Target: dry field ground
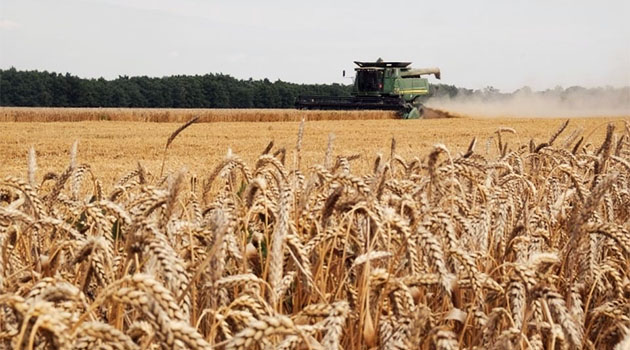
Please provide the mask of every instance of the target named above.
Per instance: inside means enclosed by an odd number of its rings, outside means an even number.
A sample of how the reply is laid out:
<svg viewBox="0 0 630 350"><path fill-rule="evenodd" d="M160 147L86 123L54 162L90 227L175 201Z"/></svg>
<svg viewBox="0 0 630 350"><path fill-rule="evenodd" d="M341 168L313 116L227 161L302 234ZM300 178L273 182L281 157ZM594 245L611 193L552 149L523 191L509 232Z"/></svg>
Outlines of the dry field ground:
<svg viewBox="0 0 630 350"><path fill-rule="evenodd" d="M406 158L425 157L435 143L444 143L454 155L465 150L473 137L477 137L477 150L484 155L487 148L491 153L497 150L497 130L502 127L512 128L516 133L503 133L503 141L513 148L526 143L532 138L537 142L544 142L565 119L520 119L516 118L496 119L455 118L435 120L337 120L306 121L302 148L304 164L310 165L322 162L330 133L334 134L334 154L344 156L359 154L360 158L353 162L354 168L362 173L369 169L374 156L378 153L388 154L392 137L396 138L398 154ZM3 165L0 169L0 178L9 175L24 175L26 171L26 158L29 148L33 146L37 155L39 167L44 171L60 172L66 168L72 143L78 141L78 161L88 163L103 181L103 185L109 186L139 161L150 171L156 171L160 168L165 143L168 137L179 125L170 123L83 121L46 123L31 122L21 123L8 122L0 123L0 154ZM198 123L187 129L171 146L166 164L168 170L188 169L192 173L202 176L208 173L217 162L224 158L228 149L248 162L253 162L268 143L272 140L277 148L285 147L289 160L295 147L299 122L250 123L246 122L221 122L217 123ZM585 143L598 143L606 133L606 123L613 121L620 127L624 118L571 118L568 134L575 129L582 130L588 138ZM380 112L361 116L369 119ZM488 147L488 140L492 136L492 144ZM313 117L307 112L305 117ZM360 112L353 112L360 117Z"/></svg>
<svg viewBox="0 0 630 350"><path fill-rule="evenodd" d="M441 350L464 349L628 349L630 345L630 123L622 118L571 119L567 126L562 119L481 119L459 118L436 120L351 120L257 123L198 123L173 133L182 124L108 121L0 123L0 349L293 349L336 350L401 349ZM167 138L170 142L163 177L159 176ZM78 140L78 152L70 151L74 140Z"/></svg>

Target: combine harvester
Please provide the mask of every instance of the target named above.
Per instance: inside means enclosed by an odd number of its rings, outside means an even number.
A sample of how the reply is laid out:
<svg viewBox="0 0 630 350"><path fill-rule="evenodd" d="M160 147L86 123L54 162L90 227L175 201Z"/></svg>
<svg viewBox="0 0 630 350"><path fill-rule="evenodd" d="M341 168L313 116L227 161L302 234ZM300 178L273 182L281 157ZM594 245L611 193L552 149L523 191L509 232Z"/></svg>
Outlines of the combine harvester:
<svg viewBox="0 0 630 350"><path fill-rule="evenodd" d="M300 109L347 110L385 110L398 111L400 116L404 119L435 118L444 118L449 117L448 113L428 108L421 103L422 97L429 94L429 81L421 76L433 74L436 78L440 80L440 68L422 68L416 69L409 67L412 62L386 62L379 58L376 62L354 62L357 66L352 95L348 97L318 96L299 96L295 106Z"/></svg>

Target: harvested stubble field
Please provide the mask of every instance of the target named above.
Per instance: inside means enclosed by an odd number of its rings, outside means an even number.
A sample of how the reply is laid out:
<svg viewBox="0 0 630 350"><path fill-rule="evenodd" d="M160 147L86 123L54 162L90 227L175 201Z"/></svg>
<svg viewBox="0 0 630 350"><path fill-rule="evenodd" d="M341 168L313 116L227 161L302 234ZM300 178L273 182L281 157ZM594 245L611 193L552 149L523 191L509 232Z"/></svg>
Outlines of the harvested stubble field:
<svg viewBox="0 0 630 350"><path fill-rule="evenodd" d="M208 349L627 349L630 344L630 125L622 120L588 119L571 120L568 126L558 120L452 120L414 121L358 121L246 124L195 124L174 134L175 124L93 122L44 124L0 123L5 175L0 183L0 344L3 348ZM159 174L167 145L164 176ZM80 147L66 151L77 137ZM26 149L35 146L27 161Z"/></svg>

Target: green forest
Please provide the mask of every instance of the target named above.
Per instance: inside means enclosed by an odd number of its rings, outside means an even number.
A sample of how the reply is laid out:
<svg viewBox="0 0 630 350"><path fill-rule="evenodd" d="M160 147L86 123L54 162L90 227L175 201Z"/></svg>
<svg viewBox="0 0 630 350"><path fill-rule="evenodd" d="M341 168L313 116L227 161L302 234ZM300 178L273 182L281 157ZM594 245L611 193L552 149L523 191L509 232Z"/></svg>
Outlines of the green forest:
<svg viewBox="0 0 630 350"><path fill-rule="evenodd" d="M0 70L0 106L76 107L137 107L160 108L292 108L298 95L322 95L345 96L350 94L351 86L337 84L323 85L314 85L296 84L279 81L272 82L267 79L261 80L238 80L228 75L212 74L189 76L173 76L158 78L121 76L114 80L96 79L83 79L73 75L34 71L20 71L13 68L6 70Z"/></svg>
<svg viewBox="0 0 630 350"><path fill-rule="evenodd" d="M337 84L319 85L294 84L280 81L272 82L267 79L261 80L238 80L228 75L212 74L189 76L173 76L158 78L121 76L114 80L96 79L83 79L72 75L35 71L20 71L13 68L6 70L0 70L0 106L76 107L137 107L160 108L292 108L298 95L322 95L345 96L350 94L351 86Z"/></svg>
<svg viewBox="0 0 630 350"><path fill-rule="evenodd" d="M348 96L352 89L352 85L330 84L298 84L280 81L271 82L267 79L259 80L240 80L225 74L211 74L190 76L182 75L157 78L144 76L136 77L120 76L114 80L98 79L85 79L67 73L61 74L44 71L21 71L12 68L0 71L0 106L61 107L126 107L149 108L293 108L297 97L303 95ZM440 93L454 96L457 92L457 87L446 85L440 85Z"/></svg>

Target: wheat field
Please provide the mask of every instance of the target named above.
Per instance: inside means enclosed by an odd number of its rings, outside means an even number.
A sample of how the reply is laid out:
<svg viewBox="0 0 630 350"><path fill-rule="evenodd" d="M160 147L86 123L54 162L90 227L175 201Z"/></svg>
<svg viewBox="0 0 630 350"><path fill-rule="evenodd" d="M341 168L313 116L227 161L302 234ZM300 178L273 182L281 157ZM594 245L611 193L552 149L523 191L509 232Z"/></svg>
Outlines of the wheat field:
<svg viewBox="0 0 630 350"><path fill-rule="evenodd" d="M477 136L479 153L493 157L497 149L497 130L502 127L511 127L517 133L502 133L502 140L511 149L532 139L538 142L549 138L554 129L567 119L501 118L466 118L415 120L373 120L369 114L359 114L364 120L310 120L305 114L306 124L301 154L305 164L310 165L323 162L322 148L327 147L328 139L333 134L335 155L361 154L354 162L354 169L363 174L371 168L371 160L378 153L388 153L392 137L398 141L397 153L406 158L424 157L435 143L444 143L455 154L465 152L472 138ZM0 169L0 178L9 175L26 175L26 155L32 146L35 150L40 168L60 173L66 169L72 143L78 141L78 161L90 164L92 170L97 173L106 189L113 184L139 160L144 167L153 171L160 167L165 141L176 126L172 123L125 121L82 121L78 122L0 122L0 154L3 165ZM170 171L185 169L200 176L206 174L213 165L222 160L229 149L250 164L255 162L259 152L272 140L278 149L285 148L289 153L294 148L299 122L272 122L268 123L230 122L205 123L199 122L188 129L170 148L165 167ZM584 144L591 146L605 137L607 123L613 122L619 128L623 127L624 118L572 118L567 132L582 132L585 137Z"/></svg>
<svg viewBox="0 0 630 350"><path fill-rule="evenodd" d="M299 121L304 118L312 121L321 120L359 120L368 119L375 120L396 119L396 113L391 111L335 111L276 109L205 109L165 108L53 108L13 107L0 107L0 122L66 122L89 121L125 121L148 122L185 122L193 117L199 117L199 122L262 122Z"/></svg>
<svg viewBox="0 0 630 350"><path fill-rule="evenodd" d="M0 347L10 349L565 349L627 349L630 345L630 124L622 119L536 120L453 120L423 121L358 121L246 124L170 124L93 122L75 123L2 123L4 172L0 186Z"/></svg>

